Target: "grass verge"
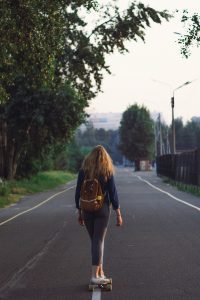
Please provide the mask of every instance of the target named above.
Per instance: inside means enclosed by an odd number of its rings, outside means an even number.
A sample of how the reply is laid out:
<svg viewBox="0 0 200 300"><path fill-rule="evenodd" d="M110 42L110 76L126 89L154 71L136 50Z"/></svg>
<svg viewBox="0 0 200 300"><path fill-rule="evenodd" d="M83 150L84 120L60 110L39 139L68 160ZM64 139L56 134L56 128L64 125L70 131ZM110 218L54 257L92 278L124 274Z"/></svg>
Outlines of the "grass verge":
<svg viewBox="0 0 200 300"><path fill-rule="evenodd" d="M199 186L191 185L186 184L172 180L167 178L168 179L164 179L163 182L168 183L177 188L178 190L186 192L194 195L200 197L200 188Z"/></svg>
<svg viewBox="0 0 200 300"><path fill-rule="evenodd" d="M60 171L47 171L45 172L41 172L34 176L28 179L15 180L0 182L0 208L7 206L18 201L22 196L39 192L45 191L56 187L57 186L64 184L76 178L76 175L68 172Z"/></svg>

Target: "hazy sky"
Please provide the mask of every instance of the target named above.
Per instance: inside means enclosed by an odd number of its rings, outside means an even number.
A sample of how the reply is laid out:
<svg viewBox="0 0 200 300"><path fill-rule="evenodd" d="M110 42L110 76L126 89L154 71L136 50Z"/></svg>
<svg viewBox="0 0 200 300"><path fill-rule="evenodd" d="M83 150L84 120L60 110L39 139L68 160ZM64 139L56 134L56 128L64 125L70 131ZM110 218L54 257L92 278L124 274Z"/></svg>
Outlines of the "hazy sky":
<svg viewBox="0 0 200 300"><path fill-rule="evenodd" d="M175 92L175 117L182 116L184 121L188 120L193 116L200 116L200 48L193 47L192 54L188 59L183 58L180 53L180 47L176 41L178 37L174 32L184 32L183 24L180 21L180 16L175 17L168 22L164 22L160 25L154 23L151 28L146 31L146 42L139 41L138 43L134 42L128 43L129 53L123 55L117 53L108 57L107 61L111 68L112 75L106 74L103 81L102 89L103 93L100 93L91 103L88 112L122 112L126 110L127 106L136 103L143 104L152 112L161 112L163 119L169 124L171 121L171 91L186 82L194 79L198 79L190 84ZM160 10L167 9L171 11L178 9L182 10L187 7L191 12L200 11L200 1L196 0L141 0L144 4L148 4L152 7ZM131 1L123 0L118 0L124 6ZM152 80L164 82L163 84Z"/></svg>

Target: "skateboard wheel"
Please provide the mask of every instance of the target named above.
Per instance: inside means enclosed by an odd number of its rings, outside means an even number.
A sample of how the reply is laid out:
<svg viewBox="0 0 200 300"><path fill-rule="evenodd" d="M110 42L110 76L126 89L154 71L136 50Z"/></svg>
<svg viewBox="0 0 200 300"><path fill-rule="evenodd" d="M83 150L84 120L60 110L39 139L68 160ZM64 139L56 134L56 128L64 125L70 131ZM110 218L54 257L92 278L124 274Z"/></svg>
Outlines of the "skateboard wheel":
<svg viewBox="0 0 200 300"><path fill-rule="evenodd" d="M110 280L108 283L104 284L90 284L88 285L89 291L93 291L97 288L98 288L105 291L112 291L112 278L108 279Z"/></svg>

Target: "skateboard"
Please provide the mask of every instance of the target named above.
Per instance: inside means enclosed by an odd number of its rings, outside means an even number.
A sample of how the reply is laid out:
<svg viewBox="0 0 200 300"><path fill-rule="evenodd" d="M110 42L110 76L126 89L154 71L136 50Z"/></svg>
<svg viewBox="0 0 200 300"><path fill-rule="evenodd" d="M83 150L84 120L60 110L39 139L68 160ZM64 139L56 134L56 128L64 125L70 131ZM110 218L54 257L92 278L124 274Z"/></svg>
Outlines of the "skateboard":
<svg viewBox="0 0 200 300"><path fill-rule="evenodd" d="M105 291L111 291L112 289L112 278L109 278L110 281L108 283L94 284L90 283L89 286L89 291L93 291L97 288L98 288Z"/></svg>

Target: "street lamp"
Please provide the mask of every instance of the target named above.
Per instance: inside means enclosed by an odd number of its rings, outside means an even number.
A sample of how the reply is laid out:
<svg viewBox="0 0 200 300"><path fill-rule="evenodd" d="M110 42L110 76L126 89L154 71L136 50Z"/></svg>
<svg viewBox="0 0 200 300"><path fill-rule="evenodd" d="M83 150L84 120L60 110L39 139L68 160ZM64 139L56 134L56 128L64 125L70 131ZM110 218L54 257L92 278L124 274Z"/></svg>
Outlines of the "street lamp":
<svg viewBox="0 0 200 300"><path fill-rule="evenodd" d="M175 129L174 112L174 96L175 90L176 92L179 88L180 89L185 86L193 82L198 79L191 80L193 81L188 81L183 84L180 86L172 90L172 88L170 84L163 82L158 80L152 79L154 81L168 86L172 92L171 95L172 95L171 98L172 117L172 154L175 154L176 152L176 146Z"/></svg>
<svg viewBox="0 0 200 300"><path fill-rule="evenodd" d="M194 80L185 82L185 83L178 87L174 89L172 95L171 100L172 116L172 154L175 154L176 152L176 143L175 128L174 112L174 92L183 87L190 84L191 83L196 80L196 79Z"/></svg>

